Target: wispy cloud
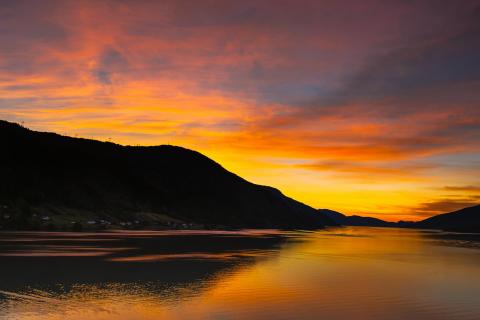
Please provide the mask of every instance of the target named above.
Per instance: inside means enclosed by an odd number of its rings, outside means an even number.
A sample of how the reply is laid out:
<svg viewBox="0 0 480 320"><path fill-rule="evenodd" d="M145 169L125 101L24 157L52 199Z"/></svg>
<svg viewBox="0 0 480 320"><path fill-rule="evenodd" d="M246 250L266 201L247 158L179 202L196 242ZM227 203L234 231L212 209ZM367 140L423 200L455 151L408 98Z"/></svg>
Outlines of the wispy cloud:
<svg viewBox="0 0 480 320"><path fill-rule="evenodd" d="M458 210L467 207L474 206L480 204L480 199L476 198L456 199L450 199L446 198L435 201L430 202L422 203L417 207L412 210L415 214L426 217L432 216L436 214L446 213Z"/></svg>
<svg viewBox="0 0 480 320"><path fill-rule="evenodd" d="M453 191L458 192L456 191L465 192L472 192L479 193L480 195L480 186L466 185L464 186L447 186L443 187L443 190L449 191Z"/></svg>

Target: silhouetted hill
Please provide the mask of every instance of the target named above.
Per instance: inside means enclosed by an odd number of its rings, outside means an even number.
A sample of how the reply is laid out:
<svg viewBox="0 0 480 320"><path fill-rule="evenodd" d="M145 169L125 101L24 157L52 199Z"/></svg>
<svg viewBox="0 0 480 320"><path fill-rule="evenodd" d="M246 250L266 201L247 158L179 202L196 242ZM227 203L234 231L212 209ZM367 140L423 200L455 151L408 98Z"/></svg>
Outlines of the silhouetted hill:
<svg viewBox="0 0 480 320"><path fill-rule="evenodd" d="M167 226L214 226L262 228L317 228L333 223L330 219L308 206L285 196L274 188L253 184L224 169L217 163L197 152L174 146L137 147L63 136L52 133L35 132L16 124L0 121L0 166L2 181L0 185L0 225L9 228L35 228L50 224L57 228L59 223L68 228L71 224L112 225L163 224Z"/></svg>
<svg viewBox="0 0 480 320"><path fill-rule="evenodd" d="M383 221L383 220L371 217L366 217L354 215L350 216L347 216L341 213L332 210L326 209L318 209L319 212L331 218L335 222L341 225L350 226L364 226L387 227L392 227L397 226L395 223Z"/></svg>
<svg viewBox="0 0 480 320"><path fill-rule="evenodd" d="M480 205L462 209L454 212L437 215L421 221L417 222L408 221L388 222L377 218L360 216L355 215L351 216L347 216L339 212L327 209L318 209L319 212L327 216L339 225L350 226L364 226L387 227L411 228L437 229L449 231L470 232L480 232Z"/></svg>
<svg viewBox="0 0 480 320"><path fill-rule="evenodd" d="M322 214L327 216L333 221L340 225L345 225L346 220L346 216L343 214L339 212L333 210L327 209L318 209L317 211Z"/></svg>
<svg viewBox="0 0 480 320"><path fill-rule="evenodd" d="M437 215L421 221L414 224L416 228L439 229L450 231L473 232L480 232L480 204L475 206L466 208L456 211L448 213Z"/></svg>

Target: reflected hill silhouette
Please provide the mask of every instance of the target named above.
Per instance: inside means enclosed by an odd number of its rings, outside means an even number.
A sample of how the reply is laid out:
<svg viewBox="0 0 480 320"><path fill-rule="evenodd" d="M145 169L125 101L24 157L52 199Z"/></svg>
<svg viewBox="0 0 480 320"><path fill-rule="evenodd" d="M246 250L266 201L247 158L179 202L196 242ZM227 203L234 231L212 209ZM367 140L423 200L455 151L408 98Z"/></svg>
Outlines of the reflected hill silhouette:
<svg viewBox="0 0 480 320"><path fill-rule="evenodd" d="M200 281L216 274L274 255L286 238L278 234L250 234L246 232L237 233L228 231L216 234L195 232L183 234L179 231L170 233L156 232L140 233L136 231L128 232L70 233L30 232L26 233L10 232L0 232L0 262L2 274L2 291L18 291L35 289L51 291L66 290L77 283L97 285L112 283L132 284L139 283L151 283L159 288L167 288L205 282Z"/></svg>

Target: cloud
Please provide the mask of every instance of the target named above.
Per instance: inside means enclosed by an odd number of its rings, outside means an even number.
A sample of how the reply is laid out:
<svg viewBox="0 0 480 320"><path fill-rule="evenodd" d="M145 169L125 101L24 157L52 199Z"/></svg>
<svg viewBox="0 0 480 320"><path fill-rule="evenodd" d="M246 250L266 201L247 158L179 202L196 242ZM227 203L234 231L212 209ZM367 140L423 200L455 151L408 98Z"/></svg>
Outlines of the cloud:
<svg viewBox="0 0 480 320"><path fill-rule="evenodd" d="M466 185L462 186L447 186L443 187L443 190L450 191L470 192L476 192L480 193L480 186Z"/></svg>
<svg viewBox="0 0 480 320"><path fill-rule="evenodd" d="M458 210L467 207L474 206L479 204L479 198L452 199L446 198L430 202L422 203L416 207L412 209L412 213L420 216L427 217L432 216L437 214L446 213Z"/></svg>
<svg viewBox="0 0 480 320"><path fill-rule="evenodd" d="M317 162L296 165L299 166L297 167L313 170L329 173L333 175L341 176L360 181L371 183L372 180L379 179L383 181L391 180L396 182L401 181L420 181L425 179L425 175L430 169L435 168L435 165L431 164L396 162L390 162L386 164L383 162L371 163L373 162L351 161L338 161L334 162L330 161L321 161Z"/></svg>
<svg viewBox="0 0 480 320"><path fill-rule="evenodd" d="M318 97L309 103L313 108L323 109L347 104L351 101L373 102L390 98L402 98L406 95L416 95L420 92L461 82L471 82L480 80L480 63L477 58L480 53L480 45L477 40L480 35L480 6L474 6L470 3L466 3L464 10L459 10L462 6L456 7L452 14L448 16L445 12L441 13L449 23L449 30L445 32L436 32L429 34L418 34L407 41L400 38L397 44L391 48L386 47L381 51L375 51L356 69L345 79L339 89ZM389 110L400 114L404 109L393 108ZM450 9L445 5L444 10Z"/></svg>
<svg viewBox="0 0 480 320"><path fill-rule="evenodd" d="M96 66L93 71L93 75L99 82L103 84L108 85L112 84L113 79L112 79L114 75L126 71L128 67L128 62L126 58L117 50L113 48L109 47L104 49L101 53Z"/></svg>

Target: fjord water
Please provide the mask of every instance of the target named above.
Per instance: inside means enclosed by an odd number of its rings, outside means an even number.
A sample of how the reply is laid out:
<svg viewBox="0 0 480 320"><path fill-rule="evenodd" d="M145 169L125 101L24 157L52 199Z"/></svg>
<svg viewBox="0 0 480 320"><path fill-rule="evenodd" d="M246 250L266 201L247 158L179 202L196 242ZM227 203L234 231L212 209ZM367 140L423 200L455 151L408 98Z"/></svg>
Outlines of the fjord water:
<svg viewBox="0 0 480 320"><path fill-rule="evenodd" d="M155 231L84 233L0 233L0 319L102 319L370 319L480 319L480 249L478 237L417 230L357 227L347 227L308 232L264 231Z"/></svg>

